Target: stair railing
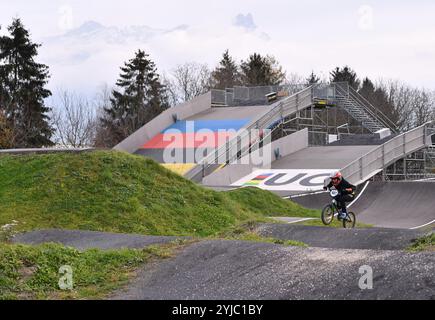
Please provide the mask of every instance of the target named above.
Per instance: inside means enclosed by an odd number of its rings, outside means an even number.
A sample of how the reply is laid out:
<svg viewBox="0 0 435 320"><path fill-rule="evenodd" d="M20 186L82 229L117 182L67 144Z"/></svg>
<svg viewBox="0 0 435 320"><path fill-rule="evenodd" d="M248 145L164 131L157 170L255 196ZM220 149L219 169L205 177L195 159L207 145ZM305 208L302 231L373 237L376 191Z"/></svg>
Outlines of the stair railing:
<svg viewBox="0 0 435 320"><path fill-rule="evenodd" d="M335 84L343 96L362 107L364 111L366 111L370 116L374 118L373 120L380 122L380 124L389 129L394 133L398 132L397 131L397 126L381 111L377 108L372 105L367 99L360 94L346 82L347 83L335 83Z"/></svg>

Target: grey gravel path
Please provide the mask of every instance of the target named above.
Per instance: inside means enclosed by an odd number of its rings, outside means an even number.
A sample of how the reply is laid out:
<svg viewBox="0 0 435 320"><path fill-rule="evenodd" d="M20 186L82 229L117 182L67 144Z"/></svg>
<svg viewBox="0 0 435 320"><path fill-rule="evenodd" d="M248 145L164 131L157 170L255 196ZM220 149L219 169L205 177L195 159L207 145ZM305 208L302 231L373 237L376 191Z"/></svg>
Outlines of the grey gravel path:
<svg viewBox="0 0 435 320"><path fill-rule="evenodd" d="M127 289L118 292L111 298L116 299L435 299L435 256L434 252L412 253L400 251L388 251L289 247L265 243L220 240L196 243L186 248L175 258L145 267ZM364 265L370 266L373 271L373 289L361 290L358 284L361 276L359 269Z"/></svg>
<svg viewBox="0 0 435 320"><path fill-rule="evenodd" d="M351 249L365 249L396 250L405 249L411 245L413 240L423 235L422 231L403 229L379 228L358 228L350 229L326 227L283 224L274 224L264 224L259 227L257 231L263 236L286 240L294 240L301 241L313 247Z"/></svg>
<svg viewBox="0 0 435 320"><path fill-rule="evenodd" d="M125 234L102 232L89 231L71 230L50 229L46 230L38 230L21 234L14 237L13 242L17 243L38 244L49 242L56 242L82 250L90 248L110 249L123 248L142 248L150 245L170 242L183 237L163 236L149 236L130 234Z"/></svg>
<svg viewBox="0 0 435 320"><path fill-rule="evenodd" d="M266 243L220 240L207 240L189 245L179 252L174 258L153 262L144 266L126 288L113 294L111 299L435 299L435 252L414 253L396 250L379 250L290 247ZM58 242L82 249L98 247L103 249L124 247L139 248L152 244L173 241L177 237L161 237L82 231L60 230L41 230L18 235L13 242L36 244L47 242ZM361 290L358 285L360 277L359 268L364 265L370 266L373 271L373 289ZM345 239L349 239L350 232L361 232L361 230L326 229L335 231L335 235L347 232ZM317 227L308 227L312 230L304 233L313 235ZM283 224L275 226L303 227Z"/></svg>

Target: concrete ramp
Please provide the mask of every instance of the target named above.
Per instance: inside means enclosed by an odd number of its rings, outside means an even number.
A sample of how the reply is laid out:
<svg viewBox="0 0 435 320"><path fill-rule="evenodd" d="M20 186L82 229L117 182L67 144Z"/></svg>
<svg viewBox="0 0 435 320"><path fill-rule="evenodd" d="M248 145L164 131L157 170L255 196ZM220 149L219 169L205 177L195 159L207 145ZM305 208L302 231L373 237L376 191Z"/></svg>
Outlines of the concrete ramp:
<svg viewBox="0 0 435 320"><path fill-rule="evenodd" d="M435 182L370 182L364 191L351 207L352 211L356 212L357 216L360 221L382 227L399 228L414 228L423 227L435 222Z"/></svg>
<svg viewBox="0 0 435 320"><path fill-rule="evenodd" d="M360 146L324 146L310 147L281 158L272 163L272 169L319 169L342 168L353 161L376 147L372 145L364 145Z"/></svg>
<svg viewBox="0 0 435 320"><path fill-rule="evenodd" d="M286 224L264 224L259 226L257 230L262 236L275 238L283 240L296 240L305 243L311 247L333 248L340 249L363 249L386 250L403 250L410 246L414 240L424 235L424 232L417 230L398 229L386 228L357 228L353 229L335 228L330 228L318 226L310 226Z"/></svg>
<svg viewBox="0 0 435 320"><path fill-rule="evenodd" d="M350 210L357 214L357 219L361 222L372 224L379 227L416 229L425 227L435 223L435 182L368 182L368 185L360 185L356 199L350 206ZM320 209L330 201L328 193L320 193L305 196L293 197L292 200L307 207Z"/></svg>
<svg viewBox="0 0 435 320"><path fill-rule="evenodd" d="M267 113L271 108L268 106L246 106L244 107L222 107L210 108L194 114L184 119L180 119L172 123L149 139L144 139L144 143L134 152L136 154L149 157L160 163L176 164L167 167L172 170L175 166L175 172L184 174L194 167L196 163L213 151L223 145L230 139L236 135L237 131L248 125L260 115ZM191 168L185 171L178 171L179 164L187 164Z"/></svg>

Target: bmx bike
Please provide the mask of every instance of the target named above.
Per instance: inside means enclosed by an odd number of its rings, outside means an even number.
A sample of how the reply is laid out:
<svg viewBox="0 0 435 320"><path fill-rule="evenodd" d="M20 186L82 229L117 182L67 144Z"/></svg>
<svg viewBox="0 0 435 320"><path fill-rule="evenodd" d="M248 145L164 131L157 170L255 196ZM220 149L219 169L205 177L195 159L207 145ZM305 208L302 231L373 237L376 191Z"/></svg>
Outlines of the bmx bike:
<svg viewBox="0 0 435 320"><path fill-rule="evenodd" d="M342 220L343 228L355 228L356 218L354 212L347 212L346 216L342 219L338 218L340 210L339 210L337 202L335 198L339 195L339 191L335 188L331 188L329 193L332 199L331 203L326 205L323 209L321 215L321 219L324 225L330 225L333 220L335 215L337 215L337 219Z"/></svg>

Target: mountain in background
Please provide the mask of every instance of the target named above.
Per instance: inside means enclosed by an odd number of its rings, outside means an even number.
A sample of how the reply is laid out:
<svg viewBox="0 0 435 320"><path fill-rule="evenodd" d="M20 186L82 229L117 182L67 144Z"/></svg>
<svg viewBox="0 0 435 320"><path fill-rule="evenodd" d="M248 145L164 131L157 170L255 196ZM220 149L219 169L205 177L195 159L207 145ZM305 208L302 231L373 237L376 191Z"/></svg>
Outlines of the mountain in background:
<svg viewBox="0 0 435 320"><path fill-rule="evenodd" d="M152 28L148 26L130 26L122 28L111 26L105 26L95 21L87 21L80 26L61 35L46 38L42 39L42 43L47 49L44 53L49 55L50 59L59 63L72 64L81 62L99 51L106 50L108 45L109 47L118 46L122 46L132 44L139 46L147 43L154 38L175 32L188 30L188 25L182 25L169 30Z"/></svg>
<svg viewBox="0 0 435 320"><path fill-rule="evenodd" d="M188 29L187 25L178 26L172 29L164 30L166 29L157 29L147 26L131 26L120 28L113 26L105 26L95 21L87 21L77 28L71 30L62 35L48 38L45 40L50 41L62 41L69 40L82 42L83 41L103 40L108 43L114 43L121 44L130 41L147 42L153 37L169 33Z"/></svg>
<svg viewBox="0 0 435 320"><path fill-rule="evenodd" d="M125 61L130 60L138 49L144 50L157 65L159 73L168 72L177 65L188 62L208 63L212 68L218 61L223 51L228 48L236 57L245 58L252 50L241 43L249 43L258 48L265 48L265 42L270 40L268 35L258 30L254 23L252 15L244 16L239 15L233 24L217 26L197 26L181 25L167 29L154 28L144 25L137 25L124 27L106 26L96 21L87 21L78 27L59 35L44 38L38 41L43 44L39 51L41 62L49 65L52 76L49 85L53 90L60 87L87 93L92 92L103 83L114 84L119 73L119 69Z"/></svg>

